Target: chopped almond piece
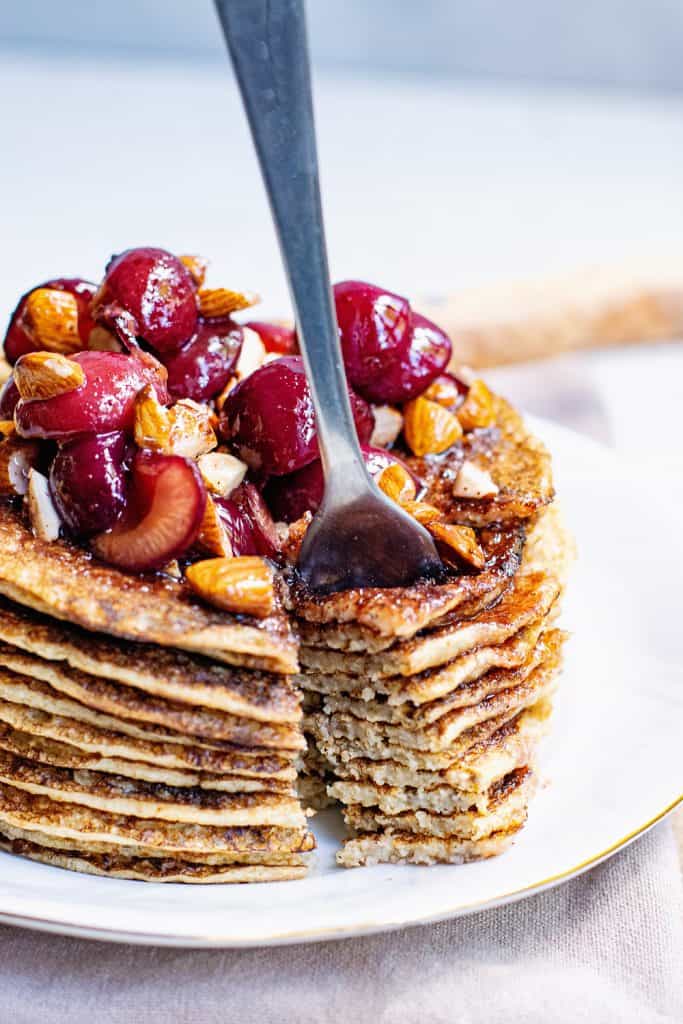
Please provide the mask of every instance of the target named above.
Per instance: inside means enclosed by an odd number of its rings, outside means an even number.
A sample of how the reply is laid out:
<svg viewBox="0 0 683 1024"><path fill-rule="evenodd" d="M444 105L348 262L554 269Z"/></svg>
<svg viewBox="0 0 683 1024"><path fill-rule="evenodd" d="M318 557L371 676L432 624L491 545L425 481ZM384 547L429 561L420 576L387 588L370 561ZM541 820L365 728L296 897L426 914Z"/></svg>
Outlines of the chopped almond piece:
<svg viewBox="0 0 683 1024"><path fill-rule="evenodd" d="M85 373L79 364L61 354L45 351L27 353L20 357L14 368L14 378L16 386L22 399L29 400L50 398L73 391L85 383Z"/></svg>
<svg viewBox="0 0 683 1024"><path fill-rule="evenodd" d="M384 469L377 480L378 487L392 500L400 504L414 499L416 495L416 488L414 480L405 468L398 463L393 463Z"/></svg>
<svg viewBox="0 0 683 1024"><path fill-rule="evenodd" d="M452 409L460 404L464 397L456 382L448 377L440 376L423 392L422 397L438 403L448 409Z"/></svg>
<svg viewBox="0 0 683 1024"><path fill-rule="evenodd" d="M159 401L154 385L148 384L138 392L135 402L134 439L138 447L152 450L167 453L170 445L170 424L168 411Z"/></svg>
<svg viewBox="0 0 683 1024"><path fill-rule="evenodd" d="M404 435L409 446L416 456L421 456L443 452L459 440L463 432L461 425L457 417L438 403L420 396L406 404L404 408Z"/></svg>
<svg viewBox="0 0 683 1024"><path fill-rule="evenodd" d="M477 379L471 384L464 402L457 410L456 414L464 430L470 431L476 428L484 428L492 425L495 421L495 409L493 397L483 380Z"/></svg>
<svg viewBox="0 0 683 1024"><path fill-rule="evenodd" d="M201 288L204 282L208 265L208 261L197 255L181 255L179 258L191 275L197 287Z"/></svg>
<svg viewBox="0 0 683 1024"><path fill-rule="evenodd" d="M186 579L193 590L203 599L217 607L230 612L264 618L273 612L275 600L273 572L269 565L261 558L254 556L243 556L232 558L218 558L201 561L189 566L186 572Z"/></svg>
<svg viewBox="0 0 683 1024"><path fill-rule="evenodd" d="M499 493L499 489L488 472L478 466L473 461L466 460L458 473L454 482L452 492L455 497L477 499L491 497Z"/></svg>
<svg viewBox="0 0 683 1024"><path fill-rule="evenodd" d="M232 557L233 551L228 534L221 520L214 502L209 494L206 504L203 518L197 540L198 545L206 552L210 554L225 557Z"/></svg>
<svg viewBox="0 0 683 1024"><path fill-rule="evenodd" d="M236 379L241 380L248 376L261 366L265 361L267 354L264 344L258 333L250 328L243 327L243 342L235 369Z"/></svg>
<svg viewBox="0 0 683 1024"><path fill-rule="evenodd" d="M11 435L0 442L0 496L7 497L24 496L27 492L30 472L37 462L39 455L39 442L23 440Z"/></svg>
<svg viewBox="0 0 683 1024"><path fill-rule="evenodd" d="M177 559L174 559L162 568L161 572L175 579L182 579L182 572Z"/></svg>
<svg viewBox="0 0 683 1024"><path fill-rule="evenodd" d="M31 467L29 471L27 494L30 521L33 532L40 540L51 541L58 539L62 523L51 496L47 477Z"/></svg>
<svg viewBox="0 0 683 1024"><path fill-rule="evenodd" d="M234 291L226 288L210 289L200 288L198 295L201 315L208 318L225 317L235 312L249 308L260 301L260 297L255 293Z"/></svg>
<svg viewBox="0 0 683 1024"><path fill-rule="evenodd" d="M238 378L235 376L230 378L230 379L225 387L215 399L214 402L216 408L219 413L221 412L229 394L238 382Z"/></svg>
<svg viewBox="0 0 683 1024"><path fill-rule="evenodd" d="M181 400L168 409L161 404L152 385L147 385L136 395L134 431L135 442L140 447L167 454L173 454L193 458L206 453L216 446L217 440L212 424L212 412L208 407L187 399Z"/></svg>
<svg viewBox="0 0 683 1024"><path fill-rule="evenodd" d="M65 354L76 352L83 347L78 330L78 307L76 297L69 292L51 288L37 288L30 293L26 300L24 315L24 322L35 344L46 351Z"/></svg>
<svg viewBox="0 0 683 1024"><path fill-rule="evenodd" d="M464 561L476 568L480 569L484 567L486 560L485 554L478 542L476 532L470 527L437 522L429 523L427 528L437 542L451 549Z"/></svg>
<svg viewBox="0 0 683 1024"><path fill-rule="evenodd" d="M277 523L276 527L280 544L280 552L289 564L296 564L307 531L313 517L311 511L306 511L302 517L290 524L282 523Z"/></svg>
<svg viewBox="0 0 683 1024"><path fill-rule="evenodd" d="M370 440L371 446L384 448L392 446L403 428L403 416L399 410L389 405L373 406L373 412L375 420L373 431Z"/></svg>
<svg viewBox="0 0 683 1024"><path fill-rule="evenodd" d="M241 484L247 471L247 465L236 457L226 452L216 452L202 454L197 461L200 472L209 491L220 496L226 497Z"/></svg>
<svg viewBox="0 0 683 1024"><path fill-rule="evenodd" d="M443 514L438 508L428 503L420 501L406 501L402 503L402 509L424 526L441 518Z"/></svg>

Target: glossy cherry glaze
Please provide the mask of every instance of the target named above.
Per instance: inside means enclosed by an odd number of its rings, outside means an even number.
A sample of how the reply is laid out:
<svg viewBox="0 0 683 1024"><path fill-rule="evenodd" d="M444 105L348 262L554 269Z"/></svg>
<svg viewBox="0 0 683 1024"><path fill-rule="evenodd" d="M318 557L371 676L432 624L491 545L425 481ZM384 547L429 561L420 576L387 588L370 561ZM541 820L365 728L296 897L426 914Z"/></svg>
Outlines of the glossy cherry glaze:
<svg viewBox="0 0 683 1024"><path fill-rule="evenodd" d="M411 310L407 299L362 281L344 281L334 285L334 299L344 361L349 382L356 391L369 401L380 403L386 400L378 396L377 383L384 373L392 370L402 353L406 352L410 340Z"/></svg>
<svg viewBox="0 0 683 1024"><path fill-rule="evenodd" d="M168 390L173 399L188 398L202 402L208 401L221 393L231 379L241 350L243 335L241 326L227 316L221 319L201 320L192 339L178 351L162 357L168 372Z"/></svg>
<svg viewBox="0 0 683 1024"><path fill-rule="evenodd" d="M290 473L318 457L318 448L314 409L301 357L290 356L280 358L259 368L238 384L228 395L220 417L220 433L240 458L262 476ZM350 391L355 422L361 442L368 442L374 424L374 416L368 404Z"/></svg>
<svg viewBox="0 0 683 1024"><path fill-rule="evenodd" d="M198 312L196 286L188 270L176 256L162 249L144 247L128 250L112 258L107 267L104 280L93 305L93 314L97 320L99 311L109 306L120 306L135 319L137 335L159 352L170 352L178 349L192 337L197 325Z"/></svg>
<svg viewBox="0 0 683 1024"><path fill-rule="evenodd" d="M443 331L430 321L416 313L412 313L410 342L406 351L396 358L394 362L386 366L384 373L373 382L372 389L375 403L398 404L408 401L423 392L435 378L440 375L449 362L452 348L450 340Z"/></svg>
<svg viewBox="0 0 683 1024"><path fill-rule="evenodd" d="M264 496L275 519L286 522L292 522L298 519L307 511L315 512L321 504L324 492L324 476L320 460L315 460L294 473L284 476L271 478L265 487ZM411 472L399 457L383 449L362 445L361 449L366 466L371 476L377 478L386 467L397 462ZM414 477L418 490L419 481Z"/></svg>
<svg viewBox="0 0 683 1024"><path fill-rule="evenodd" d="M127 505L122 517L111 530L96 535L91 542L92 550L104 561L130 571L149 571L161 568L170 561L181 557L189 550L196 539L201 525L206 505L206 490L196 465L193 461L177 456L163 455L147 451L138 451L133 459Z"/></svg>
<svg viewBox="0 0 683 1024"><path fill-rule="evenodd" d="M285 355L297 354L299 350L295 330L290 327L279 324L259 321L249 321L245 326L249 327L259 335L267 352Z"/></svg>
<svg viewBox="0 0 683 1024"><path fill-rule="evenodd" d="M90 312L90 303L95 292L96 285L79 278L58 278L52 279L34 287L22 295L11 317L4 341L4 350L7 361L13 365L20 356L29 352L40 350L42 346L33 337L30 326L25 319L26 303L30 294L40 288L45 288L68 292L75 297L78 309L78 325L79 335L85 347L93 322Z"/></svg>
<svg viewBox="0 0 683 1024"><path fill-rule="evenodd" d="M118 431L103 435L90 434L66 443L60 447L51 465L49 479L52 496L58 511L69 531L77 537L84 537L109 529L116 521L125 507L127 486L126 475L126 461L131 453L131 446L124 432Z"/></svg>
<svg viewBox="0 0 683 1024"><path fill-rule="evenodd" d="M233 556L254 555L259 554L252 524L245 512L231 498L215 497L213 499L219 518L227 533Z"/></svg>
<svg viewBox="0 0 683 1024"><path fill-rule="evenodd" d="M67 440L84 433L109 433L116 430L132 430L136 392L149 383L153 384L161 401L165 403L168 397L164 386L152 365L148 366L134 356L123 353L85 351L71 357L85 370L86 382L73 391L47 399L33 400L20 400L14 413L18 433L25 437Z"/></svg>
<svg viewBox="0 0 683 1024"><path fill-rule="evenodd" d="M266 557L273 558L277 556L280 547L274 520L270 511L260 492L253 483L246 481L233 491L230 497L233 502L240 510L251 526L256 553Z"/></svg>

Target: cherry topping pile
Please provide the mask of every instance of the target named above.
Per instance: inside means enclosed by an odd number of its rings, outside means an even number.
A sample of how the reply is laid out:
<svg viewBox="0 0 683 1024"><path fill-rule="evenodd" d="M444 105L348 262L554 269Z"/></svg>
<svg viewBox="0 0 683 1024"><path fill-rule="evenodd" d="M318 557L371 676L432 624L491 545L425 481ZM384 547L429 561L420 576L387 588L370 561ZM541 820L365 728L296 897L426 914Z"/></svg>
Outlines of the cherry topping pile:
<svg viewBox="0 0 683 1024"><path fill-rule="evenodd" d="M285 527L319 508L324 488L313 406L294 329L284 324L235 318L257 300L251 294L204 287L205 263L196 257L178 257L160 248L142 247L111 257L99 286L77 278L54 278L23 294L10 320L4 342L6 359L15 369L0 393L0 461L20 450L30 472L48 478L35 491L51 502L51 514L40 521L55 523L63 537L88 546L96 557L130 572L165 571L177 576L188 563L213 556L281 559ZM371 475L378 480L387 469L411 479L411 492L419 495L421 484L404 461L401 428L410 411L413 434L423 421L443 433L442 440L420 439L424 450L436 452L462 429L444 431L468 397L468 386L448 371L452 342L441 329L414 311L407 299L361 281L346 281L335 286L334 295L352 408L363 455ZM439 416L428 416L415 402L438 403ZM481 393L468 414L481 417ZM3 495L18 502L25 489ZM31 522L36 534L46 540L39 524Z"/></svg>

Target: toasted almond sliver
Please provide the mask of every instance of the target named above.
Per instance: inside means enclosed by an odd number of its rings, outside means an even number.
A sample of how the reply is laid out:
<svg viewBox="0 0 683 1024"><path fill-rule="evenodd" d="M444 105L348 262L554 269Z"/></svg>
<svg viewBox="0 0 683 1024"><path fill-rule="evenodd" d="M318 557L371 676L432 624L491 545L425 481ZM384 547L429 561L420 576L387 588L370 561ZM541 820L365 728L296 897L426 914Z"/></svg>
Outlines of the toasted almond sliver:
<svg viewBox="0 0 683 1024"><path fill-rule="evenodd" d="M75 352L83 347L78 330L78 307L76 297L69 292L51 288L36 288L27 296L24 314L24 323L35 344L46 351L66 354Z"/></svg>
<svg viewBox="0 0 683 1024"><path fill-rule="evenodd" d="M186 579L193 590L206 601L226 611L263 618L272 613L274 606L274 584L272 568L262 559L252 555L233 558L214 558L195 563L186 569Z"/></svg>
<svg viewBox="0 0 683 1024"><path fill-rule="evenodd" d="M480 467L470 460L466 460L459 471L454 482L452 492L456 498L479 499L495 496L500 491L488 471Z"/></svg>
<svg viewBox="0 0 683 1024"><path fill-rule="evenodd" d="M443 452L459 440L463 432L461 425L455 415L438 403L420 396L406 404L404 408L404 435L409 446L416 456L421 456Z"/></svg>
<svg viewBox="0 0 683 1024"><path fill-rule="evenodd" d="M241 484L247 471L247 465L235 456L225 452L212 452L199 456L197 462L200 472L209 491L220 496L226 497Z"/></svg>
<svg viewBox="0 0 683 1024"><path fill-rule="evenodd" d="M427 527L434 539L452 550L463 560L479 570L484 567L486 560L484 552L478 542L476 533L471 527L437 522L432 522Z"/></svg>
<svg viewBox="0 0 683 1024"><path fill-rule="evenodd" d="M399 410L389 405L373 406L373 412L375 420L373 431L370 440L370 445L376 447L390 447L396 440L403 428L403 416Z"/></svg>
<svg viewBox="0 0 683 1024"><path fill-rule="evenodd" d="M442 518L443 514L438 508L428 503L420 501L407 501L402 503L402 509L423 525L427 525L430 523Z"/></svg>
<svg viewBox="0 0 683 1024"><path fill-rule="evenodd" d="M33 532L40 540L51 541L58 539L62 523L51 496L47 477L31 467L29 471L27 495L30 522Z"/></svg>
<svg viewBox="0 0 683 1024"><path fill-rule="evenodd" d="M239 357L235 369L235 374L240 381L248 376L261 366L266 360L268 354L261 338L254 330L244 327L243 332L243 339Z"/></svg>
<svg viewBox="0 0 683 1024"><path fill-rule="evenodd" d="M392 463L383 470L377 480L378 487L392 500L400 504L414 500L416 493L415 483L409 472L398 463Z"/></svg>
<svg viewBox="0 0 683 1024"><path fill-rule="evenodd" d="M204 282L208 265L208 261L197 255L186 254L179 257L180 260L189 272L198 288L201 288Z"/></svg>
<svg viewBox="0 0 683 1024"><path fill-rule="evenodd" d="M232 557L233 551L227 532L219 516L215 503L208 495L205 510L197 541L202 550L209 554L224 557Z"/></svg>
<svg viewBox="0 0 683 1024"><path fill-rule="evenodd" d="M35 441L23 440L11 434L0 443L0 496L7 497L24 496L27 492L30 472L37 462L39 455L39 443Z"/></svg>
<svg viewBox="0 0 683 1024"><path fill-rule="evenodd" d="M203 317L212 318L228 316L232 313L252 307L260 301L260 296L252 292L240 292L224 288L210 289L200 288L198 295L200 311Z"/></svg>
<svg viewBox="0 0 683 1024"><path fill-rule="evenodd" d="M477 379L471 383L465 400L456 412L457 418L465 431L469 431L490 426L495 422L495 409L493 396L483 380Z"/></svg>
<svg viewBox="0 0 683 1024"><path fill-rule="evenodd" d="M79 364L61 354L45 351L27 353L20 357L14 368L14 378L16 386L22 399L30 400L51 398L74 390L85 383L85 373Z"/></svg>

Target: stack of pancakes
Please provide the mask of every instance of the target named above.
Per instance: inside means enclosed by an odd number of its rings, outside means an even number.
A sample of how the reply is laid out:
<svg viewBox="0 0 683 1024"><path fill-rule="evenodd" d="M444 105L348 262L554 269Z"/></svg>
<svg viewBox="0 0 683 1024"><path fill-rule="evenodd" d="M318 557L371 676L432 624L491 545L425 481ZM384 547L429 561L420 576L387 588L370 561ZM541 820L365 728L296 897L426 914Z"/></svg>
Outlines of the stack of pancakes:
<svg viewBox="0 0 683 1024"><path fill-rule="evenodd" d="M33 537L17 512L0 509L0 759L0 848L51 864L91 873L154 881L237 882L299 878L306 873L306 854L314 845L295 787L297 757L304 745L300 696L290 678L296 667L296 643L282 609L263 620L232 616L203 605L176 579L133 577L92 560L86 552L66 543L44 543Z"/></svg>
<svg viewBox="0 0 683 1024"><path fill-rule="evenodd" d="M559 607L571 546L554 505L549 455L502 399L495 399L496 421L492 429L476 431L444 457L407 460L426 485L425 501L437 506L449 521L474 527L487 559L483 571L466 573L441 584L423 583L395 591L364 589L321 597L300 591L293 595L302 641L298 682L305 693L309 747L305 760L310 792L317 792L317 803L339 800L350 835L337 859L344 866L381 862L459 862L491 856L506 849L526 820L528 803L537 783L536 748L547 727L565 634L553 626ZM499 492L488 498L455 498L453 484L465 458L490 474Z"/></svg>

